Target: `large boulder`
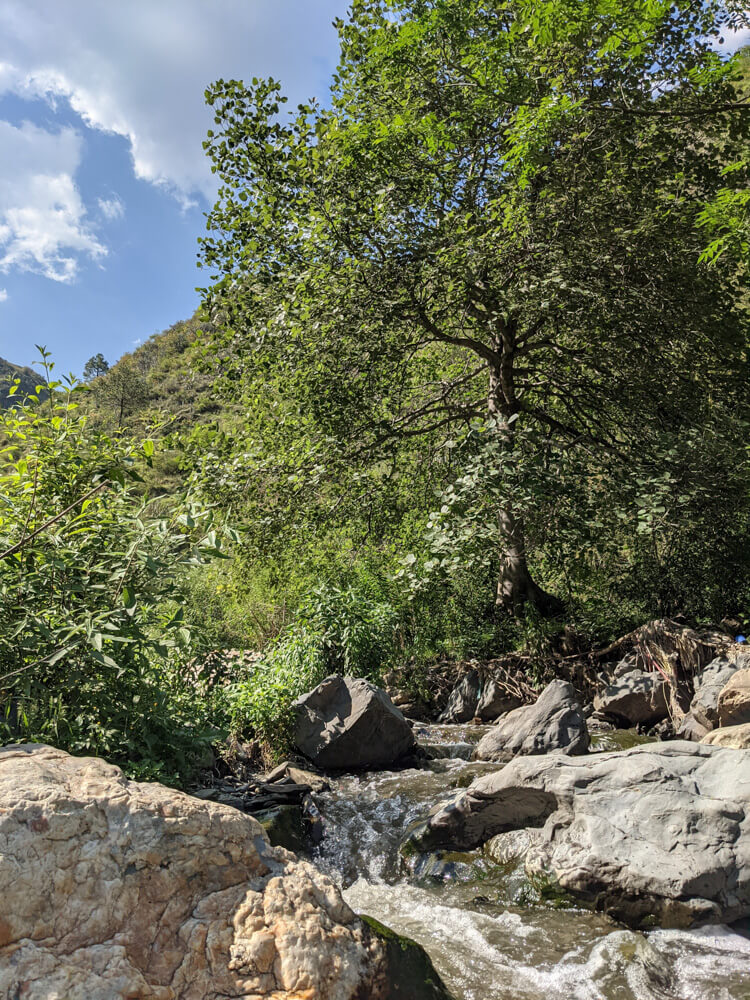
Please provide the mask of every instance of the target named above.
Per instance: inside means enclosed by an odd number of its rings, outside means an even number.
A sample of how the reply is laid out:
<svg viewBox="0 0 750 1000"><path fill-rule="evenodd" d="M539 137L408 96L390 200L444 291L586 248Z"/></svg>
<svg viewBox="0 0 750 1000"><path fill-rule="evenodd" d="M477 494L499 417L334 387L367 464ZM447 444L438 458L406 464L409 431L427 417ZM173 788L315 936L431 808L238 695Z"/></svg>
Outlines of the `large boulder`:
<svg viewBox="0 0 750 1000"><path fill-rule="evenodd" d="M690 712L696 721L710 731L719 725L719 714L718 705L720 693L739 669L750 665L750 656L747 651L737 651L722 654L707 665L697 682L695 693L690 706Z"/></svg>
<svg viewBox="0 0 750 1000"><path fill-rule="evenodd" d="M524 849L526 870L632 925L686 926L708 922L726 923L750 915L750 753L679 741L660 745L643 745L626 751L571 758L556 754L543 758L518 758L501 770L479 778L434 814L414 838L417 849L473 849L503 831L538 828Z"/></svg>
<svg viewBox="0 0 750 1000"><path fill-rule="evenodd" d="M492 722L502 715L520 706L522 701L515 695L511 693L493 678L489 678L482 689L476 709L476 715L482 722Z"/></svg>
<svg viewBox="0 0 750 1000"><path fill-rule="evenodd" d="M415 747L415 739L410 725L385 692L363 679L334 675L328 677L312 691L297 699L293 706L295 717L294 743L299 751L321 768L335 770L351 770L383 767L393 764Z"/></svg>
<svg viewBox="0 0 750 1000"><path fill-rule="evenodd" d="M746 668L736 671L729 679L722 689L718 697L718 711L719 727L734 726L750 722L750 669Z"/></svg>
<svg viewBox="0 0 750 1000"><path fill-rule="evenodd" d="M750 749L750 722L738 725L730 726L713 730L703 737L700 742L704 744L742 750Z"/></svg>
<svg viewBox="0 0 750 1000"><path fill-rule="evenodd" d="M533 705L521 707L509 712L479 742L475 753L476 759L506 761L518 754L537 755L557 751L567 754L585 754L589 746L589 732L572 684L556 679L547 686Z"/></svg>
<svg viewBox="0 0 750 1000"><path fill-rule="evenodd" d="M446 707L437 720L442 723L464 723L470 721L475 717L480 693L480 678L478 672L472 669L468 671L453 689L450 694Z"/></svg>
<svg viewBox="0 0 750 1000"><path fill-rule="evenodd" d="M161 786L127 781L119 769L96 759L75 758L50 747L26 745L0 749L0 892L4 901L0 921L0 996L38 1000L113 1000L214 1000L229 996L246 1000L354 1000L402 997L393 987L389 943L355 916L332 881L281 848L271 848L256 820L228 806L195 798ZM446 1000L447 995L436 976L421 966L425 989L411 993L425 1000Z"/></svg>
<svg viewBox="0 0 750 1000"><path fill-rule="evenodd" d="M594 710L614 718L627 727L632 727L640 724L652 725L668 717L668 683L659 672L648 672L632 670L614 677L611 683L594 697Z"/></svg>

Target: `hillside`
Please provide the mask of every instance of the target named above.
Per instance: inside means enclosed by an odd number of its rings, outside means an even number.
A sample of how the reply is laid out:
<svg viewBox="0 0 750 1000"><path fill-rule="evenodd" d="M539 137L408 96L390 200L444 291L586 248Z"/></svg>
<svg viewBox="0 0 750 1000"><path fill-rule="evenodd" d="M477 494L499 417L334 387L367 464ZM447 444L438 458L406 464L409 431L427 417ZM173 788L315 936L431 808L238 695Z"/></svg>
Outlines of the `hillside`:
<svg viewBox="0 0 750 1000"><path fill-rule="evenodd" d="M194 316L153 335L133 352L123 355L107 373L92 380L88 405L93 420L113 432L122 432L161 439L162 446L155 455L151 486L158 491L168 492L179 484L191 463L188 454L192 444L229 429L237 409L217 394L215 372L201 362L199 332L204 325Z"/></svg>
<svg viewBox="0 0 750 1000"><path fill-rule="evenodd" d="M13 397L8 395L9 389L16 379L20 380L20 386L14 395L24 396L33 393L38 385L43 381L42 377L31 368L19 366L0 358L0 408L9 405Z"/></svg>

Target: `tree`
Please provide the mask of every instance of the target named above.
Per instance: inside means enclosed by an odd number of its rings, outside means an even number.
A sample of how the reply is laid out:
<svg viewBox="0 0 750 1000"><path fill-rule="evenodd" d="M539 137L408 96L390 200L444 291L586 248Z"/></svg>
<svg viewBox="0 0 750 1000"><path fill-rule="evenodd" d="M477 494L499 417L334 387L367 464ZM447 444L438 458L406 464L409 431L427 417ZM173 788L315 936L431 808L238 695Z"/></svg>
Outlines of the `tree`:
<svg viewBox="0 0 750 1000"><path fill-rule="evenodd" d="M123 358L103 375L95 388L97 396L114 414L117 427L122 428L125 417L146 402L149 396L147 381L138 370L131 356Z"/></svg>
<svg viewBox="0 0 750 1000"><path fill-rule="evenodd" d="M83 377L85 381L89 381L102 375L107 373L110 369L110 365L101 353L97 353L86 362L83 372Z"/></svg>
<svg viewBox="0 0 750 1000"><path fill-rule="evenodd" d="M379 463L408 438L475 436L498 466L523 466L531 454L581 451L625 462L665 425L676 428L700 419L710 392L733 391L744 368L737 274L729 267L702 268L698 210L721 186L727 115L737 115L736 141L747 133L722 61L709 44L734 16L723 3L531 3L521 0L355 0L349 23L337 22L343 48L329 108L306 104L284 122L279 83L220 81L206 93L217 125L205 144L222 184L202 245L202 263L214 272L205 299L211 318L246 349L244 376L282 401L284 418L313 442L308 451ZM528 603L549 612L560 605L532 579L523 519L530 501L509 489L498 501L495 530L501 558L496 603L511 612Z"/></svg>

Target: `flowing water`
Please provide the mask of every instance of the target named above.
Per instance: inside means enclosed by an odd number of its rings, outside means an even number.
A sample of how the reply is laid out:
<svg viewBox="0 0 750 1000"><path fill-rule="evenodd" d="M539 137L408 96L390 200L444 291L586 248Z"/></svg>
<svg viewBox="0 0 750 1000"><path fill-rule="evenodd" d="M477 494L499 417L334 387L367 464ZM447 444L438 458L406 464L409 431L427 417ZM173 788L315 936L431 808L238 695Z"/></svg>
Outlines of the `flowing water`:
<svg viewBox="0 0 750 1000"><path fill-rule="evenodd" d="M442 867L408 873L401 866L398 848L410 826L480 774L497 769L497 764L469 761L470 751L487 727L427 726L417 729L418 741L447 755L422 768L342 777L333 782L331 792L315 796L326 822L326 836L315 854L315 862L343 886L345 897L355 911L369 915L423 944L457 1000L750 1000L750 928L709 927L691 931L660 930L645 934L624 929L605 917L577 908L556 908L539 900L518 865L496 866L479 852L449 855ZM642 741L635 734L610 733L595 737L593 749L617 749Z"/></svg>

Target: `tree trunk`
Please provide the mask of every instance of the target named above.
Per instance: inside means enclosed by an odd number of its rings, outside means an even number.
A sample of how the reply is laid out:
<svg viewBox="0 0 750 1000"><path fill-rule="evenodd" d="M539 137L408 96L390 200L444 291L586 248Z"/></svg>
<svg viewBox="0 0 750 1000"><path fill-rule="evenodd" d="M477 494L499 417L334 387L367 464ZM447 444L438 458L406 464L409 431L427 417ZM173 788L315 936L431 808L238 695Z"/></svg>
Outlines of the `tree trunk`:
<svg viewBox="0 0 750 1000"><path fill-rule="evenodd" d="M496 593L496 606L504 612L515 615L519 613L526 604L531 605L544 616L554 616L562 611L563 605L560 600L544 591L532 578L528 568L525 552L522 527L509 509L501 510L498 517L501 550L501 564Z"/></svg>
<svg viewBox="0 0 750 1000"><path fill-rule="evenodd" d="M525 605L531 605L543 616L554 616L563 610L562 602L539 587L532 578L527 564L522 523L508 505L498 513L498 523L501 565L496 594L496 607L506 613L517 615ZM512 332L508 335L506 330L502 344L498 344L503 362L499 369L490 369L488 409L504 447L511 451L515 444L515 418L519 412L513 385L513 364L514 346Z"/></svg>

